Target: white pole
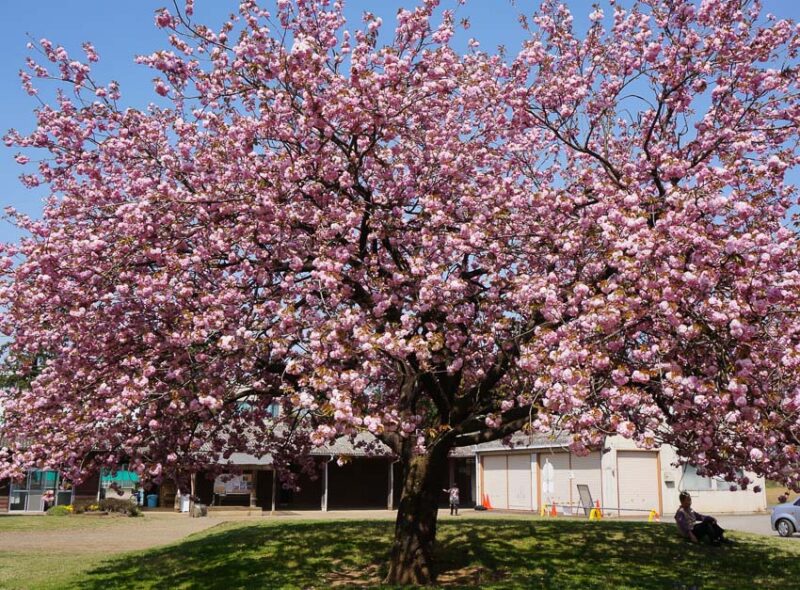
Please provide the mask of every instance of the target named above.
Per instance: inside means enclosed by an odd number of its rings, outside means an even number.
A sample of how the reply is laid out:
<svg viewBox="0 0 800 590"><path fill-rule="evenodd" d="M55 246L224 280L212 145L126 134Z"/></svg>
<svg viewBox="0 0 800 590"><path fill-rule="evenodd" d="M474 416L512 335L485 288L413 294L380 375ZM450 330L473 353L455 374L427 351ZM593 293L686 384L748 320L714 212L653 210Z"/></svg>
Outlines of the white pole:
<svg viewBox="0 0 800 590"><path fill-rule="evenodd" d="M257 470L253 469L250 473L251 478L250 482L250 508L252 509L257 507L257 493L256 486L257 474Z"/></svg>
<svg viewBox="0 0 800 590"><path fill-rule="evenodd" d="M190 478L190 498L189 509L190 517L195 517L195 504L196 482L196 473L192 471Z"/></svg>
<svg viewBox="0 0 800 590"><path fill-rule="evenodd" d="M394 502L393 492L394 482L394 474L393 474L395 462L389 462L388 485L387 509L392 511Z"/></svg>
<svg viewBox="0 0 800 590"><path fill-rule="evenodd" d="M324 462L323 471L323 487L321 503L321 509L324 513L328 511L328 501L329 485L328 468L329 464L333 459L332 455L328 460Z"/></svg>
<svg viewBox="0 0 800 590"><path fill-rule="evenodd" d="M274 468L272 470L272 486L271 509L271 513L274 514L276 509L276 486L277 474Z"/></svg>

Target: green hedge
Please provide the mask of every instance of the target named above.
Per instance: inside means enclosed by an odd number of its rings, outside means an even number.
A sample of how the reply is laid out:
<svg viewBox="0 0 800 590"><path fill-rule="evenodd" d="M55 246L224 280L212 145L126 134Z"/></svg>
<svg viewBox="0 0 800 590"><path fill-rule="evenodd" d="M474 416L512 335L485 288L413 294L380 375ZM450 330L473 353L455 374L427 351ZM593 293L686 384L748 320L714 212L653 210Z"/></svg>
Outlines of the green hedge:
<svg viewBox="0 0 800 590"><path fill-rule="evenodd" d="M72 514L72 510L71 506L61 505L57 505L49 508L45 513L49 516L66 516Z"/></svg>

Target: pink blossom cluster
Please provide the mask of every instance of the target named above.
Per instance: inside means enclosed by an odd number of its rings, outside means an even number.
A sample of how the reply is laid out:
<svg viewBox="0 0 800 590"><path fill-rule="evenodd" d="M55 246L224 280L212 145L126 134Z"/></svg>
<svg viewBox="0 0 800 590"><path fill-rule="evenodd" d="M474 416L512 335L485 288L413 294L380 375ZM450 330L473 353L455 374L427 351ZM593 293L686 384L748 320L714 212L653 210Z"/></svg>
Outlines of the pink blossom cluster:
<svg viewBox="0 0 800 590"><path fill-rule="evenodd" d="M191 2L180 12L159 11L155 23L170 32L170 48L138 59L155 71L154 89L169 107L118 108L119 86L96 84L86 64L44 39L38 46L49 65L31 61L22 82L33 95L35 78L59 78L75 91L38 110L35 131L5 135L24 166L33 150L43 156L22 181L51 189L43 220L15 217L30 237L3 248L2 329L11 339L13 356L31 385L2 392L3 428L12 445L0 457L0 476L13 475L32 465L57 466L77 478L87 461L110 466L129 459L140 474L155 479L228 458L233 450L272 455L283 466L338 436L372 432L403 456L507 437L520 428L569 430L579 453L598 446L606 435L624 436L648 448L667 442L707 472L734 477L740 467L799 486L800 349L798 245L792 217L797 195L785 176L798 162L798 28L791 22L760 16L758 5L724 1L650 0L593 10L589 32L578 37L568 8L551 0L529 21L530 39L510 58L481 51L477 41L462 55L450 44L457 31L454 14L430 0L398 13L392 42L379 46L380 19L367 13L360 28L347 28L340 1L280 0L272 12L243 0L238 14L216 31L193 22ZM98 57L87 45L87 63Z"/></svg>

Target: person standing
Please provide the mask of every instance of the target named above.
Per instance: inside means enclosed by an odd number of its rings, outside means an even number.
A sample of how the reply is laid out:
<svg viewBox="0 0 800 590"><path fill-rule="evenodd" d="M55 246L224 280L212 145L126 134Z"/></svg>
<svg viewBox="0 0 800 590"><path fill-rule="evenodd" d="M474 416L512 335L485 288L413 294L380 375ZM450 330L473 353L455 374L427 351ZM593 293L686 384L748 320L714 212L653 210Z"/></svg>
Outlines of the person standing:
<svg viewBox="0 0 800 590"><path fill-rule="evenodd" d="M458 516L458 510L460 501L460 497L458 485L454 483L450 488L442 490L447 493L448 493L450 509L450 515Z"/></svg>

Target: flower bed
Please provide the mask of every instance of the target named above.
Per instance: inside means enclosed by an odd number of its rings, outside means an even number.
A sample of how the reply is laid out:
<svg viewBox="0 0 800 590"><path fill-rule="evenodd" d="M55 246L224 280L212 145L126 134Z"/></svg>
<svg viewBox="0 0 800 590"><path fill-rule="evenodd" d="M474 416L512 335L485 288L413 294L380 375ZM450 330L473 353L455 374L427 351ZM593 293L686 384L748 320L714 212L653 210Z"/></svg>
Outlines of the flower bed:
<svg viewBox="0 0 800 590"><path fill-rule="evenodd" d="M133 517L140 516L142 512L139 506L130 501L110 498L106 498L98 502L78 503L67 505L54 506L47 510L47 514L54 516L66 516L74 514L99 515L118 514Z"/></svg>

